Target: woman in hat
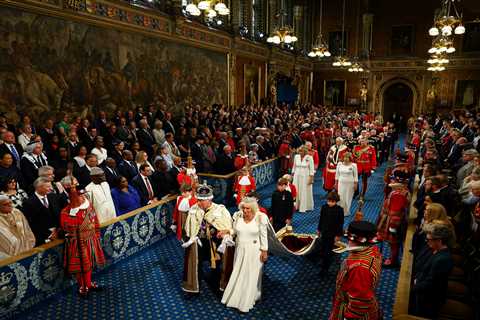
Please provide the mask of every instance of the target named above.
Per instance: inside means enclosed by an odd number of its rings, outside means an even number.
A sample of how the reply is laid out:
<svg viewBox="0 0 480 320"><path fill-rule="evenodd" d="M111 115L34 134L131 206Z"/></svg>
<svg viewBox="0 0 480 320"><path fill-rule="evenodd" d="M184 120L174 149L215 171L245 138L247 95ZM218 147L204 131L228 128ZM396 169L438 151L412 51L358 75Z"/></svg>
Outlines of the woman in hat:
<svg viewBox="0 0 480 320"><path fill-rule="evenodd" d="M340 319L375 320L382 319L378 303L376 297L376 288L379 282L381 272L382 258L380 253L377 247L373 245L377 242L376 235L376 227L372 223L365 221L353 221L349 226L347 231L348 245L341 251L349 251L349 255L342 263L340 271L338 272L332 310L329 319L334 320Z"/></svg>

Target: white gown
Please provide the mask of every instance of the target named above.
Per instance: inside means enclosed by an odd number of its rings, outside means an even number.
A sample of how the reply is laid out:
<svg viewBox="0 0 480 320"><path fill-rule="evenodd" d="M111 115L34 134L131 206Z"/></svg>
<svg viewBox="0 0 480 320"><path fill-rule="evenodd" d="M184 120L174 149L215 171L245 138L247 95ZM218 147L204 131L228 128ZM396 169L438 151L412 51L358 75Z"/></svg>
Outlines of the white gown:
<svg viewBox="0 0 480 320"><path fill-rule="evenodd" d="M349 165L345 165L341 162L337 164L336 173L336 180L338 180L338 193L340 198L339 205L344 209L344 213L347 217L350 213L350 208L354 193L354 189L355 183L358 183L358 173L357 166L354 162Z"/></svg>
<svg viewBox="0 0 480 320"><path fill-rule="evenodd" d="M314 175L314 165L313 158L309 155L305 155L302 160L301 157L298 153L294 158L293 168L292 169L293 179L293 183L297 188L297 201L296 205L299 212L303 212L313 210L314 206L313 193L313 184L308 184L309 177Z"/></svg>
<svg viewBox="0 0 480 320"><path fill-rule="evenodd" d="M222 298L222 303L229 307L236 308L243 312L247 312L252 309L256 301L260 299L261 293L262 268L263 264L260 259L261 250L268 250L268 246L267 229L268 219L266 215L260 212L248 223L244 221L242 212L238 212L234 214L233 230L236 236L236 240L234 261L232 273Z"/></svg>

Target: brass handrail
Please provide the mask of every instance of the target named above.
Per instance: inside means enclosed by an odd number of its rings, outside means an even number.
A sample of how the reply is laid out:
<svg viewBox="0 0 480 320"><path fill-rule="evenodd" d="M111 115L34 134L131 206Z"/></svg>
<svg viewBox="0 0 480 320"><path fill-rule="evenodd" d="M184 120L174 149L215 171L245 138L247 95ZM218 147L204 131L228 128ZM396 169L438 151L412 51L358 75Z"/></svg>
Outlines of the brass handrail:
<svg viewBox="0 0 480 320"><path fill-rule="evenodd" d="M65 241L62 239L57 239L45 244L43 244L30 250L21 253L15 256L10 257L0 260L0 268L8 265L19 261L47 250L63 243ZM117 217L109 220L101 224L99 228L105 228L111 225L120 221L125 220L140 213L144 211L158 206L169 202L176 199L176 196L172 195L153 203L143 207L137 209Z"/></svg>
<svg viewBox="0 0 480 320"><path fill-rule="evenodd" d="M198 173L197 175L199 176L212 178L223 179L228 179L234 177L237 173L239 171L234 171L234 172L224 175L215 174L207 173ZM251 170L252 169L260 166L274 161L278 159L278 157L274 157L274 158L263 161L258 163L251 166Z"/></svg>

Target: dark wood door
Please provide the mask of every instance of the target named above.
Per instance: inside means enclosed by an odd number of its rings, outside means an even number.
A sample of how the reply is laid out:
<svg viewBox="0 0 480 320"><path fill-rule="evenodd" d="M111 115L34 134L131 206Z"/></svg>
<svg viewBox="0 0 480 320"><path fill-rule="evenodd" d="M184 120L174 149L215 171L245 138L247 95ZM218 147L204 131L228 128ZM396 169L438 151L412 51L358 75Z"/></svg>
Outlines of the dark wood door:
<svg viewBox="0 0 480 320"><path fill-rule="evenodd" d="M409 86L405 84L401 83L394 83L385 90L383 95L384 117L385 121L393 121L397 125L399 129L403 131L405 130L407 121L412 114L413 102L413 93Z"/></svg>

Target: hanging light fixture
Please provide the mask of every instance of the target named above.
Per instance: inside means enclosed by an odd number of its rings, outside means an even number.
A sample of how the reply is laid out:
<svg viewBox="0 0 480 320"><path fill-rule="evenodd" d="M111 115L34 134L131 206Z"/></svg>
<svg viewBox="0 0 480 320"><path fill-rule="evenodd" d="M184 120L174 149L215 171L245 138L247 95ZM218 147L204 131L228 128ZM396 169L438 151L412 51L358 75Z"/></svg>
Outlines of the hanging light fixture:
<svg viewBox="0 0 480 320"><path fill-rule="evenodd" d="M278 15L276 16L279 20L279 25L267 39L267 43L278 45L282 43L287 44L293 44L298 41L298 37L295 36L293 28L287 25L284 20L287 15L287 13L284 8L284 1L282 0L281 3L281 9Z"/></svg>
<svg viewBox="0 0 480 320"><path fill-rule="evenodd" d="M322 32L323 9L323 0L320 0L320 28L319 33L314 44L313 45L312 49L308 54L309 57L320 57L320 58L324 57L328 57L332 56L328 49L328 46L324 40Z"/></svg>
<svg viewBox="0 0 480 320"><path fill-rule="evenodd" d="M229 15L230 11L222 0L202 0L198 2L194 0L185 7L185 11L192 16L200 16L203 11L206 16L211 19L219 15Z"/></svg>
<svg viewBox="0 0 480 320"><path fill-rule="evenodd" d="M442 4L438 14L434 16L434 20L433 25L429 30L429 35L435 37L439 35L448 36L452 35L452 32L457 35L465 34L465 28L462 21L462 15L458 11L456 7L455 2L459 2L459 0L442 0Z"/></svg>
<svg viewBox="0 0 480 320"><path fill-rule="evenodd" d="M367 70L363 67L363 65L358 61L357 57L355 57L351 65L348 69L349 72L355 72L353 73L359 72L363 72Z"/></svg>
<svg viewBox="0 0 480 320"><path fill-rule="evenodd" d="M454 53L456 50L453 44L453 40L447 36L437 36L432 42L432 47L427 52L431 54Z"/></svg>
<svg viewBox="0 0 480 320"><path fill-rule="evenodd" d="M345 24L345 0L343 0L342 22L342 26L341 45L341 51L332 64L332 66L339 67L348 67L352 65L347 56L344 56L344 50L345 52L344 45Z"/></svg>

